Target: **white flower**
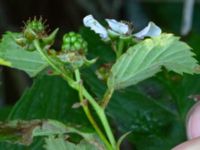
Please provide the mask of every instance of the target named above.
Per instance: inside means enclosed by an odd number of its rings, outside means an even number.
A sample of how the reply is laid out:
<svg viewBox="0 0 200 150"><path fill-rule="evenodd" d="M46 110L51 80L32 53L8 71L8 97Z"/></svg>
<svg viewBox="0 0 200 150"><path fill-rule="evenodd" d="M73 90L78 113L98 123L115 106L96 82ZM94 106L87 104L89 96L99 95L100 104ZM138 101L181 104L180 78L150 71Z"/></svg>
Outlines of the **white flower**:
<svg viewBox="0 0 200 150"><path fill-rule="evenodd" d="M113 31L120 34L124 34L128 33L129 29L129 26L128 25L121 22L119 22L113 19L106 19L107 22L112 31Z"/></svg>
<svg viewBox="0 0 200 150"><path fill-rule="evenodd" d="M137 33L134 34L134 36L140 39L143 39L145 37L152 37L160 35L162 31L161 30L155 23L151 22L149 22L148 26L147 26L142 30Z"/></svg>
<svg viewBox="0 0 200 150"><path fill-rule="evenodd" d="M90 27L91 29L91 30L95 31L95 33L99 34L102 39L104 39L108 38L108 33L106 29L107 28L105 28L95 19L94 18L92 15L87 15L89 16L84 17L83 22L86 27Z"/></svg>
<svg viewBox="0 0 200 150"><path fill-rule="evenodd" d="M107 29L100 24L92 15L87 15L89 16L84 17L83 22L86 27L90 27L95 33L99 34L101 38L105 40L109 39L109 34L112 33L118 36L123 36L127 34L129 34L130 36L129 30L130 30L128 25L124 23L116 21L117 20L111 19L106 19L106 21L108 24L110 28L111 29ZM161 34L161 30L155 23L151 22L149 22L148 27L147 25L144 29L137 33L133 34L133 36L139 39L143 39L145 37L152 37L157 36Z"/></svg>

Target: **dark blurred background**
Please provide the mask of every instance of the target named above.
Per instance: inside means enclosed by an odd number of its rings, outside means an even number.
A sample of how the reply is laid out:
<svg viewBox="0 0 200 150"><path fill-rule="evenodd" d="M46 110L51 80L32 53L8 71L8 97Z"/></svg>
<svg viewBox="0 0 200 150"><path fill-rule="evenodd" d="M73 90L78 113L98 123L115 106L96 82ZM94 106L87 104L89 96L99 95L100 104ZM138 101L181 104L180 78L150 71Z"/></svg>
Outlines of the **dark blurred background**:
<svg viewBox="0 0 200 150"><path fill-rule="evenodd" d="M41 16L45 19L47 19L50 31L57 27L60 27L59 38L64 33L73 30L78 32L82 24L82 18L88 14L93 14L97 19L102 20L105 18L112 18L120 20L129 20L133 23L135 32L146 26L149 21L154 21L157 25L161 27L164 32L172 32L180 36L196 50L197 58L199 58L200 43L200 1L196 0L126 0L58 0L56 1L50 0L0 0L0 33L3 34L6 30L16 31L20 31L24 21L35 16ZM0 93L0 105L13 105L26 88L31 85L32 81L29 77L22 72L12 69L1 67L1 72L0 76L1 80Z"/></svg>

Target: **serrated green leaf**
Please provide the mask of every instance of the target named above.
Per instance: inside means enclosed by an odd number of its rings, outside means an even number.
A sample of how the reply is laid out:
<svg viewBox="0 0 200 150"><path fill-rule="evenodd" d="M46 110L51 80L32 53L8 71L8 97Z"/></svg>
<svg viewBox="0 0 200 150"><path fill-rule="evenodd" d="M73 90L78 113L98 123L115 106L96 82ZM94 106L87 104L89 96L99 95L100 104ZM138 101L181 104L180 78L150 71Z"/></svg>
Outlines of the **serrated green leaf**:
<svg viewBox="0 0 200 150"><path fill-rule="evenodd" d="M131 130L132 134L126 139L124 139L135 145L135 149L140 150L168 150L180 143L186 140L185 125L185 116L189 108L193 104L192 100L189 100L188 96L193 95L198 95L200 91L199 85L200 79L199 75L192 76L188 75L187 79L183 76L184 79L180 78L180 82L175 81L173 75L171 80L164 77L169 75L162 75L166 72L162 72L162 74L157 75L156 78L150 79L125 89L116 91L109 104L106 110L107 114L113 119L112 122L117 128L119 132L125 133ZM92 92L96 95L99 100L105 92L106 86L94 76L94 70L88 70L83 73L85 83L89 86ZM114 60L106 54L109 49L102 49L103 53L95 54L98 52L94 51L92 46L90 52L96 57L102 58L107 57L106 61L107 60ZM88 44L93 43L92 38L90 39L89 35L86 31L85 35L88 36ZM172 82L174 80L174 84L168 86L168 82ZM160 76L162 76L162 81L160 81ZM154 124L151 120L155 120ZM176 84L177 88L174 88ZM151 115L153 111L154 115Z"/></svg>
<svg viewBox="0 0 200 150"><path fill-rule="evenodd" d="M2 39L0 43L0 65L2 65L14 68L25 71L28 75L32 77L36 75L48 66L48 64L40 55L37 51L35 51L31 52L24 49L18 45L17 44L15 41L15 40L19 35L18 33L6 32L8 33L4 34Z"/></svg>
<svg viewBox="0 0 200 150"><path fill-rule="evenodd" d="M198 65L196 60L192 57L195 55L191 51L191 49L186 43L179 41L179 38L174 36L171 34L161 34L160 36L145 40L134 46L129 48L126 53L121 56L113 66L111 70L111 75L108 80L108 87L118 89L124 88L135 84L154 75L161 70L162 66L166 67L169 71L173 71L180 74L187 73L191 74L195 73Z"/></svg>

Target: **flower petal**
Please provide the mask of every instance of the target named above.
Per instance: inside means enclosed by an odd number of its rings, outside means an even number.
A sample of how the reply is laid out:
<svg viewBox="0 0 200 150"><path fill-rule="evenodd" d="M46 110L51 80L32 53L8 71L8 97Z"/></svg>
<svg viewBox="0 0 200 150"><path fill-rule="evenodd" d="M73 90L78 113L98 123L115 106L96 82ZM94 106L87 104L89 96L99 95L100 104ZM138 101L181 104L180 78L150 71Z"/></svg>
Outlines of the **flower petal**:
<svg viewBox="0 0 200 150"><path fill-rule="evenodd" d="M93 30L95 33L99 34L102 39L104 39L108 38L108 34L106 29L95 19L94 18L92 15L87 15L89 16L84 17L83 22L86 27L90 27L92 31Z"/></svg>
<svg viewBox="0 0 200 150"><path fill-rule="evenodd" d="M124 34L128 33L129 29L129 26L121 22L119 22L113 19L106 19L106 20L108 24L111 29L112 30L120 34Z"/></svg>
<svg viewBox="0 0 200 150"><path fill-rule="evenodd" d="M162 31L161 30L155 23L151 22L149 22L148 26L147 26L142 30L139 32L133 35L136 37L140 39L143 39L145 37L152 37L160 35Z"/></svg>

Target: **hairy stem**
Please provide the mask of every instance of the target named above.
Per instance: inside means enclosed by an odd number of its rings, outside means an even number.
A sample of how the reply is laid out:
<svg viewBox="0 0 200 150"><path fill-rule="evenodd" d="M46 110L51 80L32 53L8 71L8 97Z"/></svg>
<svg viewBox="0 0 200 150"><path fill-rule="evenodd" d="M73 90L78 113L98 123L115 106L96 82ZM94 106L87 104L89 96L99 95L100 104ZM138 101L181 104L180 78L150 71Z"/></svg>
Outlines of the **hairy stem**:
<svg viewBox="0 0 200 150"><path fill-rule="evenodd" d="M50 66L57 72L60 73L65 80L67 80L67 81L72 88L77 89L77 84L76 86L75 81L72 81L74 80L70 78L65 71L65 70L62 69L61 66L56 65L48 55L46 52L44 52L40 46L40 44L38 40L34 40L34 45L37 50L43 58L43 59L47 61Z"/></svg>
<svg viewBox="0 0 200 150"><path fill-rule="evenodd" d="M108 149L108 150L112 150L112 148L110 144L107 140L103 133L102 132L92 116L92 115L89 109L87 103L85 106L84 104L84 100L82 92L82 83L79 70L77 69L76 68L75 73L76 80L79 84L79 97L80 101L83 105L82 106L85 113L88 119L94 128L101 139L105 144Z"/></svg>
<svg viewBox="0 0 200 150"><path fill-rule="evenodd" d="M116 145L116 142L114 137L112 133L112 131L109 124L103 108L101 108L101 107L87 91L83 86L83 94L91 104L97 113L97 114L99 117L101 121L106 133L111 144L114 149L115 149Z"/></svg>

